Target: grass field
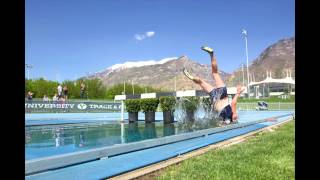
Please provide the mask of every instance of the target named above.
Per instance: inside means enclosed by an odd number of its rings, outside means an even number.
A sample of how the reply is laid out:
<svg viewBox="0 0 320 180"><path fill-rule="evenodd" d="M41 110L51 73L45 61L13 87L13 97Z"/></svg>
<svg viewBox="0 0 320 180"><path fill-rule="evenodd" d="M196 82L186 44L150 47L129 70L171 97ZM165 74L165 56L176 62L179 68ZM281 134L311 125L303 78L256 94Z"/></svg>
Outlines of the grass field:
<svg viewBox="0 0 320 180"><path fill-rule="evenodd" d="M151 179L169 180L174 179L190 179L194 180L203 179L219 179L223 180L236 179L268 179L295 179L295 121L290 121L290 122L278 128L274 131L260 133L244 142L232 146L217 150L212 151L203 155L189 159L178 164L166 168L144 178Z"/></svg>

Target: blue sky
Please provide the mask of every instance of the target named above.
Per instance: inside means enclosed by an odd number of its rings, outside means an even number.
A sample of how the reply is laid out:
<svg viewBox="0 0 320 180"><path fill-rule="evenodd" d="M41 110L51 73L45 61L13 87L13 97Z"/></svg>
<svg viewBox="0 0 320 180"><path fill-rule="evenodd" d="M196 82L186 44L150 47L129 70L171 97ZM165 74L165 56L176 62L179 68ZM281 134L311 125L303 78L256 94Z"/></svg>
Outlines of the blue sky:
<svg viewBox="0 0 320 180"><path fill-rule="evenodd" d="M36 78L43 77L50 80L72 80L103 69L115 64L128 61L157 60L170 57L178 57L184 55L202 64L209 64L208 56L199 49L203 45L208 45L214 48L220 69L229 73L239 67L241 63L246 63L245 42L240 29L245 28L248 33L248 41L249 61L254 60L265 48L281 39L295 36L295 0L169 0L26 0L25 29L25 61L35 67L30 71L30 78Z"/></svg>

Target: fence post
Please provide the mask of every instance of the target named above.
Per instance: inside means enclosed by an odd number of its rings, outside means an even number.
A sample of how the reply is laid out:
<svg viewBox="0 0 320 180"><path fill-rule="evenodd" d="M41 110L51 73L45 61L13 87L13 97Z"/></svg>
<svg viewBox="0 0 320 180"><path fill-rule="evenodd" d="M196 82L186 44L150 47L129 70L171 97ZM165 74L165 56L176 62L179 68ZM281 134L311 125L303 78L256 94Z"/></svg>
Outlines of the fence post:
<svg viewBox="0 0 320 180"><path fill-rule="evenodd" d="M279 103L278 110L280 110L280 101Z"/></svg>
<svg viewBox="0 0 320 180"><path fill-rule="evenodd" d="M125 129L124 126L124 122L121 122L121 142L122 144L125 143L124 132L125 134L124 129Z"/></svg>
<svg viewBox="0 0 320 180"><path fill-rule="evenodd" d="M121 104L121 121L125 120L124 119L124 102L122 99Z"/></svg>

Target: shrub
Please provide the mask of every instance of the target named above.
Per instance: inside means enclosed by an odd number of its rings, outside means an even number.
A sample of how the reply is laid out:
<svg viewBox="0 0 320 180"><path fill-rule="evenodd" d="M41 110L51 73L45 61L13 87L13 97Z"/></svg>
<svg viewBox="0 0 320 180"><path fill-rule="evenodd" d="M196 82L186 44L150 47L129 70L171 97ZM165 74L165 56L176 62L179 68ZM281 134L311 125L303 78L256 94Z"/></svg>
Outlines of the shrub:
<svg viewBox="0 0 320 180"><path fill-rule="evenodd" d="M141 110L140 99L127 99L129 100L125 100L125 103L127 112L139 112Z"/></svg>
<svg viewBox="0 0 320 180"><path fill-rule="evenodd" d="M175 107L176 102L175 97L169 96L164 96L159 98L160 104L162 111L173 111Z"/></svg>
<svg viewBox="0 0 320 180"><path fill-rule="evenodd" d="M206 111L210 111L212 107L212 99L209 97L204 97L202 100L203 106Z"/></svg>
<svg viewBox="0 0 320 180"><path fill-rule="evenodd" d="M145 98L147 99L142 99L140 100L141 108L143 111L144 112L155 112L157 109L159 103L159 99L157 98Z"/></svg>
<svg viewBox="0 0 320 180"><path fill-rule="evenodd" d="M183 109L193 111L197 109L199 102L199 97L187 97L183 98L184 102L183 100L182 107Z"/></svg>

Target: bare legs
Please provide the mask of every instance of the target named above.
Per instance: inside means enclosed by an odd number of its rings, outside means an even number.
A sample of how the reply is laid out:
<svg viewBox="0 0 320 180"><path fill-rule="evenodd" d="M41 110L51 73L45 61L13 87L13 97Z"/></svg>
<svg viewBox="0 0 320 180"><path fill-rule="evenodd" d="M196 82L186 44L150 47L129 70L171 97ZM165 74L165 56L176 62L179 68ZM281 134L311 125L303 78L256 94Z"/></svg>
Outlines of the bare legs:
<svg viewBox="0 0 320 180"><path fill-rule="evenodd" d="M212 74L214 79L216 83L216 88L224 87L225 85L218 72L217 62L215 57L213 53L208 52L210 56L211 60ZM195 77L193 81L201 86L203 90L209 93L215 88L200 78L199 77Z"/></svg>
<svg viewBox="0 0 320 180"><path fill-rule="evenodd" d="M201 86L202 88L205 92L209 93L215 88L200 78L199 77L195 77L193 81Z"/></svg>
<svg viewBox="0 0 320 180"><path fill-rule="evenodd" d="M215 56L214 57L213 53L209 53L211 58L211 64L213 77L216 83L216 88L219 88L225 86L225 85L218 72L217 62Z"/></svg>

